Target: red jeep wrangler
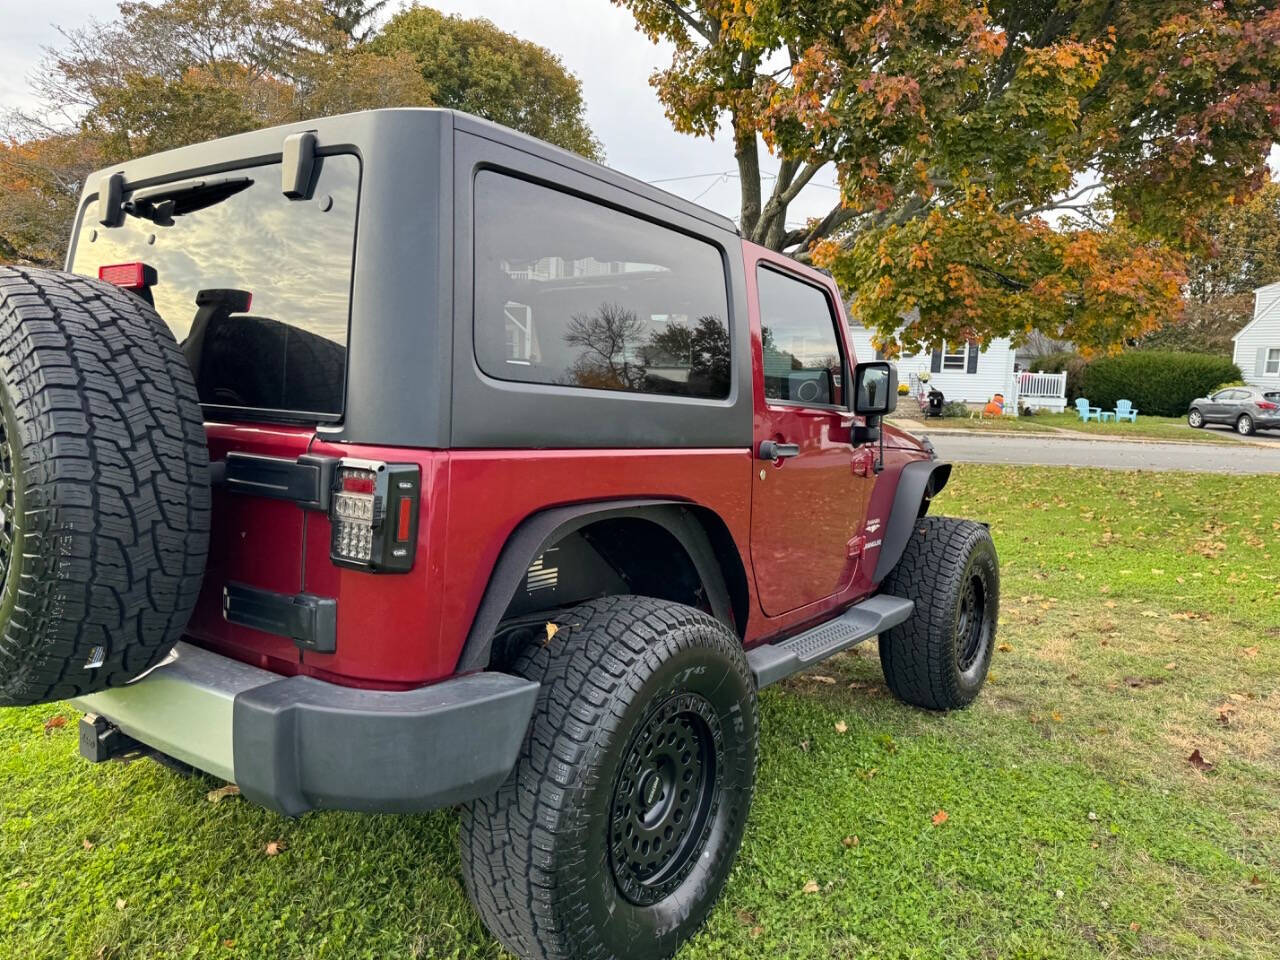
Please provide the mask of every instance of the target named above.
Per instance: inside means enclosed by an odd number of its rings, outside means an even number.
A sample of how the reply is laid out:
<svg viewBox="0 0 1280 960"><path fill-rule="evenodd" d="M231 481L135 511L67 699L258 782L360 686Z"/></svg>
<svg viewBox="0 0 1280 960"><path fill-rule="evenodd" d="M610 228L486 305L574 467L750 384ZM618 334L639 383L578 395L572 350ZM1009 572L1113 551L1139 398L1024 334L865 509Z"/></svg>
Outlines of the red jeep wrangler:
<svg viewBox="0 0 1280 960"><path fill-rule="evenodd" d="M997 556L983 524L925 515L951 471L923 444L879 421L898 399L893 366L855 362L836 286L825 276L741 238L730 221L650 186L476 118L439 110L386 110L255 132L128 162L90 178L64 272L0 268L0 705L71 699L84 710L80 751L93 761L144 749L237 783L244 796L290 816L317 808L406 812L461 804L462 868L485 924L521 957L665 957L701 924L725 883L746 824L757 764L758 690L874 635L892 692L922 708L960 708L978 694L992 654L999 592Z"/></svg>

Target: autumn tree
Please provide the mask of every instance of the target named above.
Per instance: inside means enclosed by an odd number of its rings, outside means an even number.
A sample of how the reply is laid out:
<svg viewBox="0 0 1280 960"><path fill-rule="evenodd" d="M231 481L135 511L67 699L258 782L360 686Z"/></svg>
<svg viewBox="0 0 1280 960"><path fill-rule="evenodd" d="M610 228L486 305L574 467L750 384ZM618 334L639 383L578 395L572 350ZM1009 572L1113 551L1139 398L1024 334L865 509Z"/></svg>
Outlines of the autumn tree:
<svg viewBox="0 0 1280 960"><path fill-rule="evenodd" d="M1179 311L1187 254L1205 249L1199 224L1215 210L1246 199L1264 185L1266 161L1280 118L1280 14L1274 3L1188 0L991 0L613 0L633 14L641 31L674 47L672 62L652 78L676 130L713 137L725 126L733 140L741 187L740 227L748 238L827 266L851 296L854 312L884 340L916 348L943 339L1024 338L1034 331L1096 349L1142 335ZM837 172L840 196L824 216L799 224L787 217L798 194L829 163ZM761 172L761 145L776 157L776 176ZM920 317L899 331L903 316Z"/></svg>
<svg viewBox="0 0 1280 960"><path fill-rule="evenodd" d="M1206 241L1203 250L1189 257L1185 307L1181 314L1141 340L1139 346L1167 350L1193 350L1229 355L1233 352L1232 336L1253 316L1255 288L1280 281L1280 184L1270 183L1245 202L1232 204L1215 211L1198 226Z"/></svg>
<svg viewBox="0 0 1280 960"><path fill-rule="evenodd" d="M274 124L377 107L442 105L473 109L470 90L488 90L492 118L592 155L598 149L583 117L578 81L548 52L495 29L489 22L444 18L422 7L407 12L416 28L413 45L393 39L380 44L374 19L386 4L377 0L163 0L155 4L130 0L119 4L117 18L64 30L60 45L49 52L33 83L40 109L9 114L0 131L0 258L59 264L84 176L95 168L136 156ZM502 91L520 87L517 109L500 112Z"/></svg>
<svg viewBox="0 0 1280 960"><path fill-rule="evenodd" d="M416 60L438 103L503 124L594 159L602 159L602 148L587 125L580 81L547 49L503 31L487 20L447 16L427 7L413 6L393 16L371 43L372 49L384 54L408 53Z"/></svg>

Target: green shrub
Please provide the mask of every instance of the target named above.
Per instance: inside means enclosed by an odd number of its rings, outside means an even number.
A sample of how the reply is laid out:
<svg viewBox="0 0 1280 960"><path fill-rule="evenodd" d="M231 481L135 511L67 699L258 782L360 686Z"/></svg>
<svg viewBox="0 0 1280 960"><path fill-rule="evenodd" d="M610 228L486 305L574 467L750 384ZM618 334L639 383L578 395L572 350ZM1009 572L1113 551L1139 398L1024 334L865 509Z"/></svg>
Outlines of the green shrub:
<svg viewBox="0 0 1280 960"><path fill-rule="evenodd" d="M944 403L939 414L945 418L968 417L974 412L966 403L958 401L949 401Z"/></svg>
<svg viewBox="0 0 1280 960"><path fill-rule="evenodd" d="M1129 399L1141 413L1174 417L1185 414L1191 401L1210 392L1219 383L1241 379L1241 372L1230 360L1216 355L1151 351L1135 351L1093 361L1084 370L1082 381L1083 394L1093 406L1111 410L1118 399Z"/></svg>
<svg viewBox="0 0 1280 960"><path fill-rule="evenodd" d="M1082 376L1088 361L1078 354L1071 351L1043 356L1034 360L1031 365L1032 372L1059 373L1066 372L1066 398L1069 405L1074 403L1075 399L1083 395Z"/></svg>

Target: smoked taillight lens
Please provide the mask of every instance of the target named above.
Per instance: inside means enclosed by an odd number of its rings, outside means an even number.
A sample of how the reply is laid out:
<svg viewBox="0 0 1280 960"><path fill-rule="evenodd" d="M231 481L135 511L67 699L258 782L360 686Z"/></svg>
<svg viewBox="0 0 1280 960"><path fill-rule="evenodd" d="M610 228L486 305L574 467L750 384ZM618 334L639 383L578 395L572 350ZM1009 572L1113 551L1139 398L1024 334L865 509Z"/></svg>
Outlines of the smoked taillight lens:
<svg viewBox="0 0 1280 960"><path fill-rule="evenodd" d="M343 459L338 463L330 509L331 535L331 558L336 564L379 572L405 572L413 567L420 495L420 471L417 465Z"/></svg>

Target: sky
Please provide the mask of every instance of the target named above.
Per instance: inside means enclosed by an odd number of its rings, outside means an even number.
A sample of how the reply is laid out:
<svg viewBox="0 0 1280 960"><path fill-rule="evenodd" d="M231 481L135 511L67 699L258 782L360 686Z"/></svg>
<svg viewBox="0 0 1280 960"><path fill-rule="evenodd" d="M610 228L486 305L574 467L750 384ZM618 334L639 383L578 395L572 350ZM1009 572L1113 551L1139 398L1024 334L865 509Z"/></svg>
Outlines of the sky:
<svg viewBox="0 0 1280 960"><path fill-rule="evenodd" d="M652 44L635 29L631 15L606 0L430 0L426 4L447 13L485 17L504 30L548 48L582 81L588 122L604 146L608 166L647 181L736 219L740 197L738 181L731 174L736 170L730 137L696 138L674 132L648 80L654 70L670 61L670 50ZM43 0L33 8L18 0L0 0L0 108L31 108L36 105L29 91L29 78L39 66L43 47L59 44L58 27L75 27L94 17L109 20L116 10L112 0ZM793 225L826 213L837 200L833 170L827 168L792 204L788 216ZM771 158L763 154L762 169L777 169Z"/></svg>

